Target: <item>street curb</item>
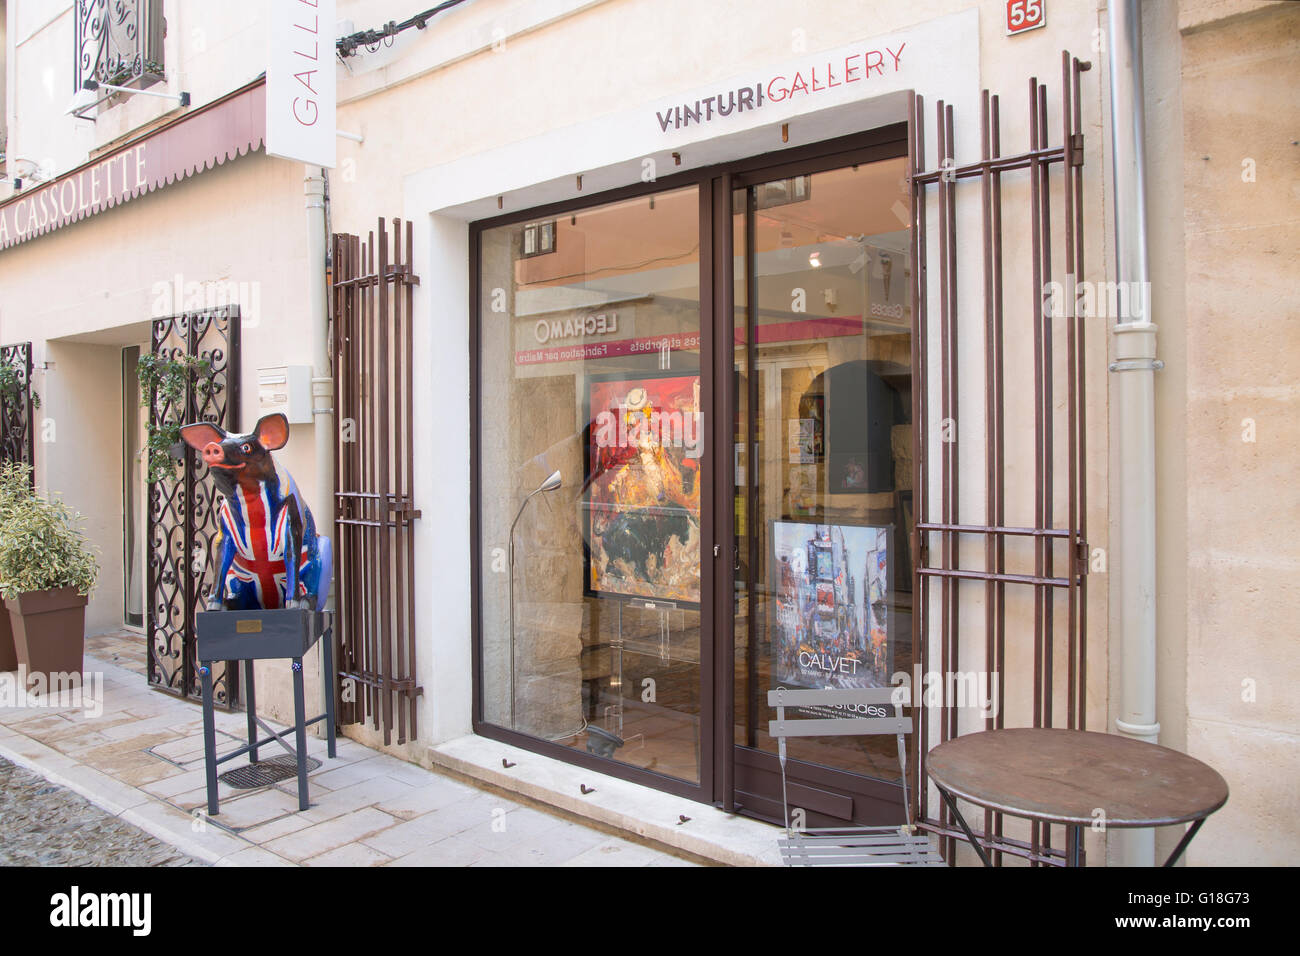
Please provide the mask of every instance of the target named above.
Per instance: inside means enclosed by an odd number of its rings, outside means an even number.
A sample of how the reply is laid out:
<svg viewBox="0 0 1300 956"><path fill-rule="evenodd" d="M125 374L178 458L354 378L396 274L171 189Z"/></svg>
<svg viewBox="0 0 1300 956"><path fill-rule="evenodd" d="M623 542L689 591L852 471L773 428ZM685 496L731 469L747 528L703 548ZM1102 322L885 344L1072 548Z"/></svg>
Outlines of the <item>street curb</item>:
<svg viewBox="0 0 1300 956"><path fill-rule="evenodd" d="M0 757L59 786L78 794L100 809L142 830L157 839L192 857L210 865L219 865L233 853L222 854L208 848L192 837L176 831L140 813L138 807L124 808L107 798L33 759L10 748L5 738L0 738ZM148 802L163 808L173 814L183 815L181 811L145 793ZM15 731L15 736L36 743L40 743ZM186 828L190 820L186 817Z"/></svg>

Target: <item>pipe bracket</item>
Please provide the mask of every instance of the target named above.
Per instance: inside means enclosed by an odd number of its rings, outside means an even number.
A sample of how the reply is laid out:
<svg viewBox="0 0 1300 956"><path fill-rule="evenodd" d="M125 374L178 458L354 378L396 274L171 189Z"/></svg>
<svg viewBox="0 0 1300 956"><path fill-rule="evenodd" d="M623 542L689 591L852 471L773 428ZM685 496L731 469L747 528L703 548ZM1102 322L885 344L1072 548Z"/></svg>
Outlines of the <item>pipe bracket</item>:
<svg viewBox="0 0 1300 956"><path fill-rule="evenodd" d="M1165 363L1161 359L1141 358L1132 358L1115 361L1109 364L1108 369L1111 372L1131 371L1135 370L1146 371L1158 371L1164 368Z"/></svg>

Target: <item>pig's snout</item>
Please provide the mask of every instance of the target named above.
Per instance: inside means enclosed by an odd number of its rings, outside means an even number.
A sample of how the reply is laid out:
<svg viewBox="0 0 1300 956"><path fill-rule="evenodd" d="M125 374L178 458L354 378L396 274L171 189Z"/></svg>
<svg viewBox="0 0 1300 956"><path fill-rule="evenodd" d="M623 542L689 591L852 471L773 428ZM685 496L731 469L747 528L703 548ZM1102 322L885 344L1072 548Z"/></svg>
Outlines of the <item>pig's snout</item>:
<svg viewBox="0 0 1300 956"><path fill-rule="evenodd" d="M202 450L201 454L205 463L209 466L219 466L225 464L225 454L218 442L209 442Z"/></svg>

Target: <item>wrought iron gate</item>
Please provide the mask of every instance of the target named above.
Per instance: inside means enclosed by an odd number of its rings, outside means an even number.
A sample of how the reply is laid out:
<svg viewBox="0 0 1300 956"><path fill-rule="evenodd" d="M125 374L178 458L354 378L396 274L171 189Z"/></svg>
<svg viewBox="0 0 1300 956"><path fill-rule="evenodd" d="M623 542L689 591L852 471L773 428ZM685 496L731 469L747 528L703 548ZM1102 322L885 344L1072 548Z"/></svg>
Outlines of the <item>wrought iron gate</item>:
<svg viewBox="0 0 1300 956"><path fill-rule="evenodd" d="M415 679L416 641L413 584L413 521L420 516L413 503L412 330L413 287L419 282L411 269L412 225L394 219L391 249L383 218L365 242L353 235L334 234L332 300L335 342L334 387L337 408L335 590L338 612L340 698L337 712L340 724L366 723L383 732L384 743L404 743L416 736L416 700L422 692Z"/></svg>
<svg viewBox="0 0 1300 956"><path fill-rule="evenodd" d="M173 478L149 482L147 528L149 555L147 575L148 684L186 699L200 696L195 653L196 613L203 609L214 584L213 544L219 532L214 486L204 480L207 469L198 454L182 445L175 451L181 462ZM153 388L149 397L149 429L204 420L226 428L238 427L239 412L240 315L238 306L178 314L152 322L151 347L153 354L171 359L196 358L208 363L201 383L190 377L181 400L173 401ZM214 698L218 706L232 710L238 701L238 675L235 667L219 663L213 673Z"/></svg>
<svg viewBox="0 0 1300 956"><path fill-rule="evenodd" d="M32 346L30 342L0 346L0 373L6 378L5 387L0 388L0 462L17 462L34 465L34 409L37 404L31 389L32 364Z"/></svg>
<svg viewBox="0 0 1300 956"><path fill-rule="evenodd" d="M938 168L925 170L925 108L921 96L912 97L910 117L914 273L912 278L917 320L912 359L923 387L913 390L913 410L921 449L927 449L931 422L957 423L959 357L978 355L983 365L984 437L982 456L940 435L936 501L929 495L931 476L926 454L915 455L916 520L914 590L919 602L912 635L923 667L946 676L959 669L960 595L983 594L984 668L997 679L996 715L984 716L982 730L1004 726L1007 700L1007 588L1032 588L1032 700L1024 699L1034 727L1086 727L1086 509L1084 363L1084 321L1077 313L1073 282L1083 275L1083 140L1080 113L1080 75L1090 64L1062 54L1061 145L1050 146L1047 87L1029 79L1029 150L1008 155L1001 148L998 97L982 91L980 161L956 166L952 105L935 104ZM1032 339L1033 407L1034 459L1020 473L1033 473L1033 522L1008 525L1005 345L1014 338ZM958 340L958 314L967 312L958 296L957 192L979 182L983 243L983 341ZM1028 186L1031 284L1015 290L1020 309L1004 298L1003 177L1018 190ZM1003 854L1015 854L1036 863L1061 864L1065 856L1048 825L1033 824L1028 841L1004 836L1002 814L986 812L979 837L1000 865ZM1064 256L1064 315L1053 315L1043 291L1052 279L1053 167L1058 165ZM921 782L934 719L940 742L959 735L958 712L946 695L940 708L921 707L915 765ZM926 786L913 789L916 818L940 838L949 861L960 833L942 805L937 818L929 816ZM959 513L959 476L982 471L987 497L980 517ZM937 413L930 409L929 342L937 335ZM927 268L937 258L937 302L929 294ZM929 235L927 202L937 203L937 235ZM1027 695L1031 689L1013 672L1012 695ZM1011 635L1012 648L1031 637L1027 629ZM1012 501L1013 520L1029 510ZM981 551L983 566L972 566L969 555ZM1066 614L1060 615L1057 595L1063 592Z"/></svg>

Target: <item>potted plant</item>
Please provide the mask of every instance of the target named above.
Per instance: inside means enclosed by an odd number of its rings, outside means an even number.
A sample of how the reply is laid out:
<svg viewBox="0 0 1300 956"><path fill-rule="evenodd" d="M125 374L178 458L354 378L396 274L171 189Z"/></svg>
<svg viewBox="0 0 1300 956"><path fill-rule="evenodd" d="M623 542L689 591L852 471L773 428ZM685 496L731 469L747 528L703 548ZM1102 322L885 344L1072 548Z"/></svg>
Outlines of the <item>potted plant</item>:
<svg viewBox="0 0 1300 956"><path fill-rule="evenodd" d="M9 462L0 464L0 527L16 504L32 495L31 467L23 463ZM0 672L15 671L18 665L12 630L7 611L0 607ZM7 367L0 364L0 371ZM0 393L4 383L0 381Z"/></svg>
<svg viewBox="0 0 1300 956"><path fill-rule="evenodd" d="M43 498L29 492L24 495L13 494L4 502L4 513L0 517L0 594L7 608L18 664L31 677L44 674L46 686L56 686L52 674L81 674L84 645L85 608L97 578L98 565L81 529L81 516L57 498ZM6 469L6 481L12 472Z"/></svg>

